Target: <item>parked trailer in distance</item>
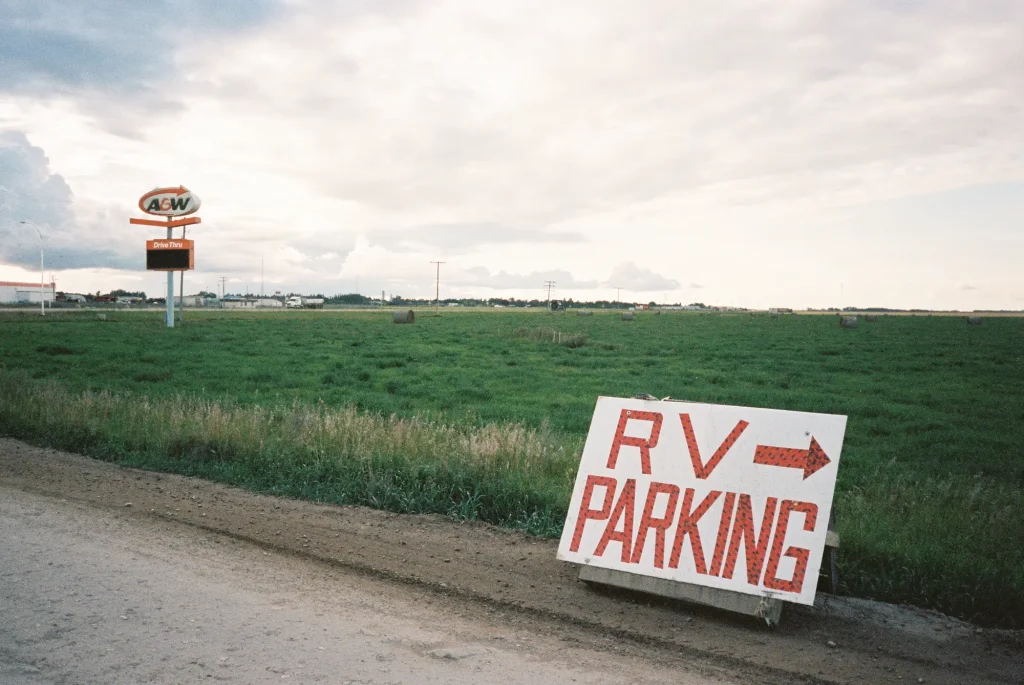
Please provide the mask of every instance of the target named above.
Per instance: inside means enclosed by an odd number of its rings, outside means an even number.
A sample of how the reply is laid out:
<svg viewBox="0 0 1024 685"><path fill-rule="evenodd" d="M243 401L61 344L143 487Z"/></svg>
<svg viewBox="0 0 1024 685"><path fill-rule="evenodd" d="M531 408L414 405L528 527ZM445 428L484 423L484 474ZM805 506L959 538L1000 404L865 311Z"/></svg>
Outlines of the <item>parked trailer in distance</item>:
<svg viewBox="0 0 1024 685"><path fill-rule="evenodd" d="M320 298L296 296L290 296L285 302L285 307L291 309L299 309L303 308L318 309L322 309L324 305L324 298Z"/></svg>

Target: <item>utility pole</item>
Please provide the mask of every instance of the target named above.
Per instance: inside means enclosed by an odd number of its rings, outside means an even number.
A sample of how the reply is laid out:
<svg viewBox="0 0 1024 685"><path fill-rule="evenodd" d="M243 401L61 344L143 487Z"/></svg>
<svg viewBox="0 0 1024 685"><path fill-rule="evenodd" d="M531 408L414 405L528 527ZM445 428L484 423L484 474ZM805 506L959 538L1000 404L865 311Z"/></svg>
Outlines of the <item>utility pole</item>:
<svg viewBox="0 0 1024 685"><path fill-rule="evenodd" d="M551 293L551 289L557 282L549 280L544 282L544 284L547 290L547 303L550 307Z"/></svg>
<svg viewBox="0 0 1024 685"><path fill-rule="evenodd" d="M262 299L264 296L264 259L261 255L261 290L260 295Z"/></svg>
<svg viewBox="0 0 1024 685"><path fill-rule="evenodd" d="M447 263L443 261L432 261L429 263L436 264L436 279L435 302L435 314L439 314L439 277L440 265Z"/></svg>
<svg viewBox="0 0 1024 685"><path fill-rule="evenodd" d="M226 292L226 277L221 276L223 277L220 277L221 285L221 299L225 298Z"/></svg>
<svg viewBox="0 0 1024 685"><path fill-rule="evenodd" d="M621 288L620 286L614 286L617 292L616 295L616 302L619 302L620 298L620 294Z"/></svg>

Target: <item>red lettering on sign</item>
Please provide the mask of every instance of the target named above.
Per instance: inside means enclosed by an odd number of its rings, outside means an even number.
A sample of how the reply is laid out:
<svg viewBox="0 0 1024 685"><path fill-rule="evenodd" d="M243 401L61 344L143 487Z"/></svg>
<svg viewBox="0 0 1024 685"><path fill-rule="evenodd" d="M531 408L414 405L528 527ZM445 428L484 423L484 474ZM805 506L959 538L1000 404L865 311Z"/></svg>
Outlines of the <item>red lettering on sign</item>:
<svg viewBox="0 0 1024 685"><path fill-rule="evenodd" d="M578 551L585 525L588 520L606 520L610 515L617 483L615 479L609 477L590 475L587 479L570 548L573 553ZM598 486L606 488L603 506L600 510L590 508L590 504L594 490Z"/></svg>
<svg viewBox="0 0 1024 685"><path fill-rule="evenodd" d="M699 479L707 479L744 431L750 423L740 420L714 453L705 465L702 460L689 414L680 414L680 419L695 476Z"/></svg>
<svg viewBox="0 0 1024 685"><path fill-rule="evenodd" d="M780 508L779 517L764 578L764 586L770 589L796 593L801 592L807 568L809 550L790 546L783 555L797 560L791 581L777 578L778 569L790 516L794 512L799 512L805 515L803 530L810 533L815 529L818 509L814 503L784 500Z"/></svg>
<svg viewBox="0 0 1024 685"><path fill-rule="evenodd" d="M595 551L595 556L602 556L608 545L612 540L618 542L622 545L621 558L622 563L630 563L633 535L633 514L635 502L635 479L628 479L609 519L603 535ZM623 519L623 528L620 532L615 529L620 519Z"/></svg>
<svg viewBox="0 0 1024 685"><path fill-rule="evenodd" d="M775 517L778 498L771 497L767 499L758 537L754 541L754 525L751 496L746 494L740 494L738 500L729 548L722 577L729 579L733 577L741 541L744 545L748 582L752 585L759 585Z"/></svg>
<svg viewBox="0 0 1024 685"><path fill-rule="evenodd" d="M649 489L642 517L633 549L631 563L639 563L642 556L648 531L653 528L655 532L655 546L654 567L663 568L664 564L664 547L666 532L672 524L679 496L679 487L674 485L656 482L652 482ZM664 515L657 518L653 514L658 494L668 494L668 499Z"/></svg>
<svg viewBox="0 0 1024 685"><path fill-rule="evenodd" d="M735 493L727 492L725 498L710 570L710 575L716 576L720 575L727 547L729 530L733 512L735 497Z"/></svg>
<svg viewBox="0 0 1024 685"><path fill-rule="evenodd" d="M640 455L642 474L651 475L650 450L657 445L663 420L662 413L624 409L621 413L607 463L607 468L615 469L620 449L623 445L638 447L640 451ZM627 424L630 419L653 422L650 435L648 439L625 435Z"/></svg>
<svg viewBox="0 0 1024 685"><path fill-rule="evenodd" d="M678 568L684 539L689 536L690 543L695 570L700 574L707 574L705 559L698 525L699 521L721 495L722 491L711 491L697 507L691 511L694 495L694 488L687 488L685 492L669 563L669 568Z"/></svg>

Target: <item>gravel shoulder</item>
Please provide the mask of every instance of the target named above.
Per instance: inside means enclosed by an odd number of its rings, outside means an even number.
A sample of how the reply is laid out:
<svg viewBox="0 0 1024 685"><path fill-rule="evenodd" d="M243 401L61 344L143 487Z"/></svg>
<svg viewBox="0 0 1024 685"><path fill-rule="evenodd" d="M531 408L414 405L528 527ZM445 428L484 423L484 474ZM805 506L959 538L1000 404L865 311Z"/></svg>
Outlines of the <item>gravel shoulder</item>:
<svg viewBox="0 0 1024 685"><path fill-rule="evenodd" d="M815 608L787 607L782 626L770 631L750 619L627 593L600 590L576 580L576 569L555 559L556 543L481 524L457 522L437 516L404 516L357 507L328 506L261 495L185 477L134 470L9 439L0 439L0 491L30 493L141 525L170 526L170 538L209 537L261 551L255 561L285 558L319 567L321 574L341 574L403 593L416 606L430 605L455 621L468 614L498 618L506 631L545 636L577 648L671 666L710 680L769 683L813 682L834 683L1024 683L1024 635L1002 631L977 630L965 623L930 612L845 598L823 598Z"/></svg>

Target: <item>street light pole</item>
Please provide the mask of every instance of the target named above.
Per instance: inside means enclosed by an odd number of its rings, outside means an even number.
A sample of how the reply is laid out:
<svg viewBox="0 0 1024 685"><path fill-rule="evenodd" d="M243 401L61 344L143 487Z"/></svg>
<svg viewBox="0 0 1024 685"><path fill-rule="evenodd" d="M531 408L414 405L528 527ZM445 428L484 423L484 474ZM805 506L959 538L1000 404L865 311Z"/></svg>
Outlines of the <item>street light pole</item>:
<svg viewBox="0 0 1024 685"><path fill-rule="evenodd" d="M44 285L45 279L44 270L44 239L41 230L34 222L28 221L20 221L19 223L31 226L36 229L39 238L40 246L40 268L41 272L40 279L40 294L41 316L45 316L45 306Z"/></svg>

